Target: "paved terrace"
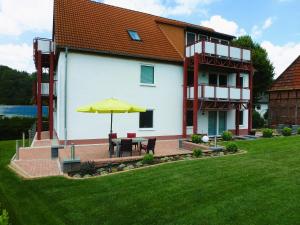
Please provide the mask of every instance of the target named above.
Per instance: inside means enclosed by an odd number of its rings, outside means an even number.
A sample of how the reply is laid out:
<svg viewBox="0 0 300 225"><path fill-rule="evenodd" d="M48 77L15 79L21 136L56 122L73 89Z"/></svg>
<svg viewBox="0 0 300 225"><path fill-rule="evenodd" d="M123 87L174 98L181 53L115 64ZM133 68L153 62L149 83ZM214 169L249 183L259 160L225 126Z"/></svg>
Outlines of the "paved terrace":
<svg viewBox="0 0 300 225"><path fill-rule="evenodd" d="M50 141L47 132L44 132L40 141L34 140L30 148L20 148L19 153L19 160L12 160L11 166L15 169L22 175L28 178L32 178L63 175L59 163L65 159L70 159L70 146L59 150L59 157L56 159L51 159L51 143L55 144L59 142L55 141ZM75 156L80 158L81 162L88 161L95 161L98 166L109 162L116 163L141 159L145 153L143 150L141 155L134 149L132 158L130 155L121 158L117 157L109 158L108 144L93 144L89 145L75 145ZM185 154L191 153L192 152L178 148L178 140L159 140L156 142L155 155L157 157Z"/></svg>

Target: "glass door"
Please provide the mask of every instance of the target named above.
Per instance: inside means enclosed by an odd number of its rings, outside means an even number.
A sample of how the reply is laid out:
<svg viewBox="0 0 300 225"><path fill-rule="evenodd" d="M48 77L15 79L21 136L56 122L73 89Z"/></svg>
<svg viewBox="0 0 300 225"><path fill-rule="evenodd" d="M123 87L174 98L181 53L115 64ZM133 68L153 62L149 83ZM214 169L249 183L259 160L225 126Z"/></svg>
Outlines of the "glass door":
<svg viewBox="0 0 300 225"><path fill-rule="evenodd" d="M208 116L208 135L216 135L217 133L217 112L215 111L209 111Z"/></svg>
<svg viewBox="0 0 300 225"><path fill-rule="evenodd" d="M225 111L219 111L219 126L218 131L219 129L219 135L220 135L225 131L227 130L227 112Z"/></svg>

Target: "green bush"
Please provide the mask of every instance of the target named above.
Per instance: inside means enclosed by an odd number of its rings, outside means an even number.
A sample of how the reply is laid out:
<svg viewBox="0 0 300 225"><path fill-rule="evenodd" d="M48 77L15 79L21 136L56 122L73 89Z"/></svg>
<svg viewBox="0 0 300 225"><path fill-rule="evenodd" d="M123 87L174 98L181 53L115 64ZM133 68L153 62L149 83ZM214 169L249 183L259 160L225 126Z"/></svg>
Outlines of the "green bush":
<svg viewBox="0 0 300 225"><path fill-rule="evenodd" d="M272 137L273 135L273 130L268 128L266 128L262 130L263 136L263 137L268 138Z"/></svg>
<svg viewBox="0 0 300 225"><path fill-rule="evenodd" d="M224 131L222 134L222 138L224 141L228 141L232 140L232 136L233 136L231 132L229 131Z"/></svg>
<svg viewBox="0 0 300 225"><path fill-rule="evenodd" d="M258 112L254 110L252 116L253 124L253 128L260 128L264 127L265 121Z"/></svg>
<svg viewBox="0 0 300 225"><path fill-rule="evenodd" d="M0 215L0 225L8 225L9 223L9 217L7 211L4 209L3 209L1 214Z"/></svg>
<svg viewBox="0 0 300 225"><path fill-rule="evenodd" d="M297 129L297 134L300 134L300 128Z"/></svg>
<svg viewBox="0 0 300 225"><path fill-rule="evenodd" d="M88 175L86 174L92 175L96 173L97 171L97 169L94 161L87 161L89 162L85 162L81 164L80 168L80 172L81 176Z"/></svg>
<svg viewBox="0 0 300 225"><path fill-rule="evenodd" d="M292 129L288 127L284 127L282 130L282 135L285 136L291 136L292 132Z"/></svg>
<svg viewBox="0 0 300 225"><path fill-rule="evenodd" d="M236 144L232 142L230 144L229 142L226 146L226 151L235 153L236 152L238 151L238 147L237 144Z"/></svg>
<svg viewBox="0 0 300 225"><path fill-rule="evenodd" d="M143 161L142 159L143 164L152 164L154 162L154 158L153 154L146 154L145 156L144 154Z"/></svg>
<svg viewBox="0 0 300 225"><path fill-rule="evenodd" d="M193 155L195 158L199 158L200 157L204 154L203 153L202 149L198 148L194 148L196 149L193 149Z"/></svg>
<svg viewBox="0 0 300 225"><path fill-rule="evenodd" d="M202 136L197 134L193 134L191 137L191 141L194 143L201 143L202 141Z"/></svg>
<svg viewBox="0 0 300 225"><path fill-rule="evenodd" d="M23 131L27 136L29 130L36 120L35 118L19 117L15 117L9 118L5 117L1 118L0 116L0 140L6 140L21 139Z"/></svg>

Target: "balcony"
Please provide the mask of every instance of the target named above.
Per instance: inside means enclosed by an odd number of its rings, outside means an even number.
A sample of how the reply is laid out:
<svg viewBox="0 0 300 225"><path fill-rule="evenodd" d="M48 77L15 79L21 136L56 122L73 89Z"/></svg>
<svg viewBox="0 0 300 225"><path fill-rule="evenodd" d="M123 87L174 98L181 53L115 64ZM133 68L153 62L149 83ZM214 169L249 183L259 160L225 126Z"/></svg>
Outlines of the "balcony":
<svg viewBox="0 0 300 225"><path fill-rule="evenodd" d="M234 102L235 101L244 102L248 102L250 99L250 89L248 88L227 87L223 87L211 86L203 84L198 86L198 99L206 100L207 101L216 101L214 100L221 101L230 101ZM194 99L194 87L188 87L187 90L187 98L191 100L192 99Z"/></svg>
<svg viewBox="0 0 300 225"><path fill-rule="evenodd" d="M236 47L233 46L220 44L207 41L199 41L194 44L187 46L186 47L186 57L191 57L195 55L195 53L201 54L204 53L206 55L236 61L251 62L251 52L249 49L245 49Z"/></svg>

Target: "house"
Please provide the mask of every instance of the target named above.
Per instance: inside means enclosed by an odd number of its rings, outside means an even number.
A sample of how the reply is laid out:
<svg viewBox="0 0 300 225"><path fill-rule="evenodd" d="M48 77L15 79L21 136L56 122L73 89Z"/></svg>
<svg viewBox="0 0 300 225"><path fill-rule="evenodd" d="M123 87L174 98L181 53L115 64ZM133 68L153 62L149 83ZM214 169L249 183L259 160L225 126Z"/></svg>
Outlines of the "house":
<svg viewBox="0 0 300 225"><path fill-rule="evenodd" d="M275 126L280 124L293 125L300 125L300 56L298 56L292 63L273 83L269 91L269 121L270 125Z"/></svg>
<svg viewBox="0 0 300 225"><path fill-rule="evenodd" d="M62 142L77 143L99 143L107 138L109 131L109 115L85 114L76 112L77 107L112 97L124 100L147 108L146 113L116 115L113 130L123 137L128 132L134 132L143 137L155 136L160 139L180 138L195 133L218 135L229 129L237 135L247 134L251 130L252 86L253 69L250 50L232 46L231 41L236 37L217 32L210 28L169 19L108 5L89 0L54 0L53 34L51 40L39 38L34 39L34 58L37 70L37 101L38 109L37 136L39 140L43 131L41 109L43 102L49 103L49 128L51 139L55 136ZM42 75L49 72L49 83L43 83Z"/></svg>

